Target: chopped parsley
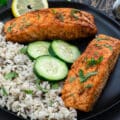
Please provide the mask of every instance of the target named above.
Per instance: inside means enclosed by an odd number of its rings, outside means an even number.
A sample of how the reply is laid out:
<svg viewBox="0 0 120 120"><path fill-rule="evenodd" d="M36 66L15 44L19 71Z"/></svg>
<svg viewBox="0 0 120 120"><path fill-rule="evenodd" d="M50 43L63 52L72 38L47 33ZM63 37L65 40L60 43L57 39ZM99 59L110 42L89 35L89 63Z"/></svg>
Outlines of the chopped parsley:
<svg viewBox="0 0 120 120"><path fill-rule="evenodd" d="M69 82L73 82L76 78L77 77L70 77Z"/></svg>
<svg viewBox="0 0 120 120"><path fill-rule="evenodd" d="M98 52L94 52L94 55L97 56L98 56Z"/></svg>
<svg viewBox="0 0 120 120"><path fill-rule="evenodd" d="M109 39L107 38L100 38L98 37L94 39L98 40L96 41L107 40Z"/></svg>
<svg viewBox="0 0 120 120"><path fill-rule="evenodd" d="M93 84L88 84L84 87L88 89L89 89L93 87Z"/></svg>
<svg viewBox="0 0 120 120"><path fill-rule="evenodd" d="M1 88L0 88L2 92L3 96L8 96L8 94L5 88L3 87L5 86L1 86Z"/></svg>
<svg viewBox="0 0 120 120"><path fill-rule="evenodd" d="M94 46L100 49L102 48L102 45L98 44L94 44L96 45Z"/></svg>
<svg viewBox="0 0 120 120"><path fill-rule="evenodd" d="M31 26L31 23L27 22L26 24L25 22L25 27L27 27Z"/></svg>
<svg viewBox="0 0 120 120"><path fill-rule="evenodd" d="M53 90L54 89L58 89L59 88L59 84L57 83L53 83L51 85Z"/></svg>
<svg viewBox="0 0 120 120"><path fill-rule="evenodd" d="M99 64L103 61L103 56L101 56L96 60L93 58L92 58L89 60L87 60L87 67L93 66Z"/></svg>
<svg viewBox="0 0 120 120"><path fill-rule="evenodd" d="M105 47L112 51L113 49L111 45L105 44L104 43L104 47Z"/></svg>
<svg viewBox="0 0 120 120"><path fill-rule="evenodd" d="M7 32L11 32L13 27L15 27L16 23L14 23L7 28Z"/></svg>
<svg viewBox="0 0 120 120"><path fill-rule="evenodd" d="M22 25L18 28L21 30L23 30L23 29L28 27L32 25L31 23L24 18L23 17L21 24Z"/></svg>
<svg viewBox="0 0 120 120"><path fill-rule="evenodd" d="M85 82L92 76L96 75L98 72L96 72L98 71L88 72L85 76L83 70L81 68L79 72L80 81L81 83Z"/></svg>
<svg viewBox="0 0 120 120"><path fill-rule="evenodd" d="M41 87L40 84L40 80L36 80L36 85L37 89L42 91L43 93L47 93L49 91L46 89Z"/></svg>
<svg viewBox="0 0 120 120"><path fill-rule="evenodd" d="M53 14L56 14L58 12L56 10L52 8L51 10Z"/></svg>
<svg viewBox="0 0 120 120"><path fill-rule="evenodd" d="M10 25L7 29L7 32L11 32L12 31L12 27Z"/></svg>
<svg viewBox="0 0 120 120"><path fill-rule="evenodd" d="M62 13L56 13L56 18L58 19L62 22L64 22L64 17Z"/></svg>
<svg viewBox="0 0 120 120"><path fill-rule="evenodd" d="M101 44L95 44L96 47L100 49L103 47L101 46L103 46L110 49L112 52L113 49L111 45L105 44L99 45Z"/></svg>
<svg viewBox="0 0 120 120"><path fill-rule="evenodd" d="M54 103L52 100L51 100L50 100L49 105L51 108Z"/></svg>
<svg viewBox="0 0 120 120"><path fill-rule="evenodd" d="M72 9L71 12L71 16L75 18L75 20L78 20L80 18L75 14L81 11L77 9Z"/></svg>
<svg viewBox="0 0 120 120"><path fill-rule="evenodd" d="M5 79L7 80L11 80L17 77L19 75L15 72L8 72L10 73L6 73L4 76Z"/></svg>
<svg viewBox="0 0 120 120"><path fill-rule="evenodd" d="M24 47L20 49L20 53L25 54L27 54L27 46Z"/></svg>
<svg viewBox="0 0 120 120"><path fill-rule="evenodd" d="M33 94L33 90L23 90L23 92L25 92L27 94Z"/></svg>
<svg viewBox="0 0 120 120"><path fill-rule="evenodd" d="M60 20L62 22L64 22L64 17L62 13L58 12L54 9L52 8L51 10L53 14L54 14L56 18Z"/></svg>

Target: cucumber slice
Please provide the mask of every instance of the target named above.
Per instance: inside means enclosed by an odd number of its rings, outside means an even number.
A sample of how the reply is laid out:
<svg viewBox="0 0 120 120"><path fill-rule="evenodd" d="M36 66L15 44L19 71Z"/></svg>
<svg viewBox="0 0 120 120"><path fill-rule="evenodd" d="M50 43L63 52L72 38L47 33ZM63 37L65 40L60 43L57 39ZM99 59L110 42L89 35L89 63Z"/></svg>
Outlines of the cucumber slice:
<svg viewBox="0 0 120 120"><path fill-rule="evenodd" d="M54 57L50 56L42 56L38 58L37 58L34 65L34 70L38 77L39 75L40 79L41 77L51 81L58 81L63 79L67 76L68 72L68 68L66 64L62 61Z"/></svg>
<svg viewBox="0 0 120 120"><path fill-rule="evenodd" d="M37 42L30 43L28 46L27 51L28 55L33 59L35 59L40 56L45 55L49 55L48 47L49 48L50 47L50 43L48 42L41 41L37 41Z"/></svg>
<svg viewBox="0 0 120 120"><path fill-rule="evenodd" d="M54 54L64 61L68 63L72 63L80 56L80 52L78 48L75 46L65 42L61 40L54 40L51 45L52 51Z"/></svg>

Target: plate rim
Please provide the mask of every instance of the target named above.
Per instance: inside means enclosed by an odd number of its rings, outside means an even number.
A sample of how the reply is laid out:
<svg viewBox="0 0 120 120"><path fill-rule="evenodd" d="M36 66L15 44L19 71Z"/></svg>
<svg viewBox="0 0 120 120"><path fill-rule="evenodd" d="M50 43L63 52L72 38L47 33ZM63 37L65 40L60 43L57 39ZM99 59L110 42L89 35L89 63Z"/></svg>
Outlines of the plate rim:
<svg viewBox="0 0 120 120"><path fill-rule="evenodd" d="M61 1L49 1L51 0L47 1L52 4L53 3L59 3L63 4L61 3L68 4L78 4L80 6L87 7L88 8L97 14L98 14L102 17L103 17L108 20L112 23L114 24L114 25L117 29L120 28L120 23L118 22L114 19L109 16L108 16L96 8L92 6L87 5L83 3L78 3L80 2L74 1L68 2L63 0ZM98 112L85 118L80 119L81 120L86 120L97 117L102 114L110 110L116 106L120 103L120 96L117 101L118 102L116 102L110 106L105 109ZM4 111L17 117L21 119L21 120L24 119L20 117L22 116L17 116L16 113L10 111L4 108L0 107L0 109ZM3 12L7 12L11 10L10 6L5 7L4 9L0 11L0 15L3 14L5 13ZM118 38L119 39L120 41L120 38ZM79 117L78 119L79 120Z"/></svg>

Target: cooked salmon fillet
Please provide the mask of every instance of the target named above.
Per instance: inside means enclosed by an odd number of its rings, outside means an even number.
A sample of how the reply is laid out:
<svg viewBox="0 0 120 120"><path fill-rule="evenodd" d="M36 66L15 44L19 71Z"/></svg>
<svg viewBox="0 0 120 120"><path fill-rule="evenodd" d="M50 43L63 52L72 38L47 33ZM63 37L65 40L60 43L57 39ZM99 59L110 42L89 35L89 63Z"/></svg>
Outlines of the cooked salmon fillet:
<svg viewBox="0 0 120 120"><path fill-rule="evenodd" d="M39 40L50 40L55 39L72 40L80 38L84 38L86 37L93 36L97 33L97 29L95 24L93 15L84 11L76 10L78 9L66 8L53 8L49 9L45 9L27 13L17 18L15 18L5 23L4 28L4 32L6 36L6 39L10 41L24 43Z"/></svg>
<svg viewBox="0 0 120 120"><path fill-rule="evenodd" d="M114 67L120 52L120 41L117 39L104 35L99 35L93 40L92 40L88 46L85 51L73 64L70 71L69 70L68 76L65 82L64 86L62 90L62 98L64 102L67 107L72 107L79 110L86 112L88 112L92 110L93 106L97 100L101 93L107 81L110 74Z"/></svg>

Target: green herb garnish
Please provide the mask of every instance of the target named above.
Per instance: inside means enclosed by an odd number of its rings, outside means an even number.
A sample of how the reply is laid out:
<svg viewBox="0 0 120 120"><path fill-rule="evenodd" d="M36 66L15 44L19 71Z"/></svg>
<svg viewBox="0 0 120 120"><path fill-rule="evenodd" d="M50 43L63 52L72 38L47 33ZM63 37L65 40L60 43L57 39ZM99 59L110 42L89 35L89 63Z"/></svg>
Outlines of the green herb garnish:
<svg viewBox="0 0 120 120"><path fill-rule="evenodd" d="M102 45L98 44L94 44L96 45L94 46L100 49L102 48Z"/></svg>
<svg viewBox="0 0 120 120"><path fill-rule="evenodd" d="M85 86L85 88L89 88L88 89L93 87L93 84L89 84Z"/></svg>
<svg viewBox="0 0 120 120"><path fill-rule="evenodd" d="M23 21L20 27L19 28L20 30L24 30L23 29L28 27L31 26L31 23L25 20L27 19L24 18L22 19Z"/></svg>
<svg viewBox="0 0 120 120"><path fill-rule="evenodd" d="M105 47L111 50L112 52L113 49L111 45L105 44L104 43L104 47Z"/></svg>
<svg viewBox="0 0 120 120"><path fill-rule="evenodd" d="M51 10L53 14L56 14L58 12L56 10L52 8Z"/></svg>
<svg viewBox="0 0 120 120"><path fill-rule="evenodd" d="M15 23L11 25L7 28L7 32L11 32L13 27L17 24Z"/></svg>
<svg viewBox="0 0 120 120"><path fill-rule="evenodd" d="M36 85L37 89L41 90L43 93L47 93L49 91L46 89L41 87L40 84L40 80L36 80Z"/></svg>
<svg viewBox="0 0 120 120"><path fill-rule="evenodd" d="M31 23L27 22L26 24L25 22L25 27L27 27L31 26Z"/></svg>
<svg viewBox="0 0 120 120"><path fill-rule="evenodd" d="M50 100L49 105L51 108L54 103L52 100L51 100Z"/></svg>
<svg viewBox="0 0 120 120"><path fill-rule="evenodd" d="M59 88L59 84L57 83L52 83L52 89L58 89Z"/></svg>
<svg viewBox="0 0 120 120"><path fill-rule="evenodd" d="M98 52L94 52L94 55L97 56L98 56Z"/></svg>
<svg viewBox="0 0 120 120"><path fill-rule="evenodd" d="M69 82L73 82L76 78L77 77L70 77Z"/></svg>
<svg viewBox="0 0 120 120"><path fill-rule="evenodd" d="M56 19L57 18L62 22L64 22L64 15L63 17L62 13L58 13L57 11L56 15Z"/></svg>
<svg viewBox="0 0 120 120"><path fill-rule="evenodd" d="M99 72L94 71L92 72L90 72L85 75L84 74L83 70L80 69L79 74L81 84L82 83L87 81L89 77L90 79L90 77L95 75Z"/></svg>
<svg viewBox="0 0 120 120"><path fill-rule="evenodd" d="M75 18L75 20L78 20L80 18L75 14L81 11L77 9L72 9L71 12L71 16Z"/></svg>
<svg viewBox="0 0 120 120"><path fill-rule="evenodd" d="M5 74L4 78L7 80L11 80L17 77L19 75L15 72L10 72L6 74Z"/></svg>
<svg viewBox="0 0 120 120"><path fill-rule="evenodd" d="M23 92L25 92L27 94L33 94L33 90L23 90Z"/></svg>
<svg viewBox="0 0 120 120"><path fill-rule="evenodd" d="M5 88L4 87L3 85L0 89L2 90L3 97L4 96L8 96L8 94Z"/></svg>
<svg viewBox="0 0 120 120"><path fill-rule="evenodd" d="M110 49L112 52L113 49L111 45L106 44L100 45L101 44L96 44L94 45L100 49L103 47L101 46L103 46Z"/></svg>
<svg viewBox="0 0 120 120"><path fill-rule="evenodd" d="M87 60L87 67L93 66L99 64L103 61L103 56L101 56L96 60L93 58L92 58L89 60Z"/></svg>
<svg viewBox="0 0 120 120"><path fill-rule="evenodd" d="M24 47L20 49L20 53L25 54L27 54L27 46Z"/></svg>
<svg viewBox="0 0 120 120"><path fill-rule="evenodd" d="M54 9L52 8L51 10L54 15L55 13L55 17L61 21L62 22L64 22L64 17L62 13L58 12Z"/></svg>
<svg viewBox="0 0 120 120"><path fill-rule="evenodd" d="M95 38L97 41L106 40L108 40L108 38L97 38L99 37Z"/></svg>
<svg viewBox="0 0 120 120"><path fill-rule="evenodd" d="M7 29L7 32L11 32L12 31L12 27L10 25Z"/></svg>

